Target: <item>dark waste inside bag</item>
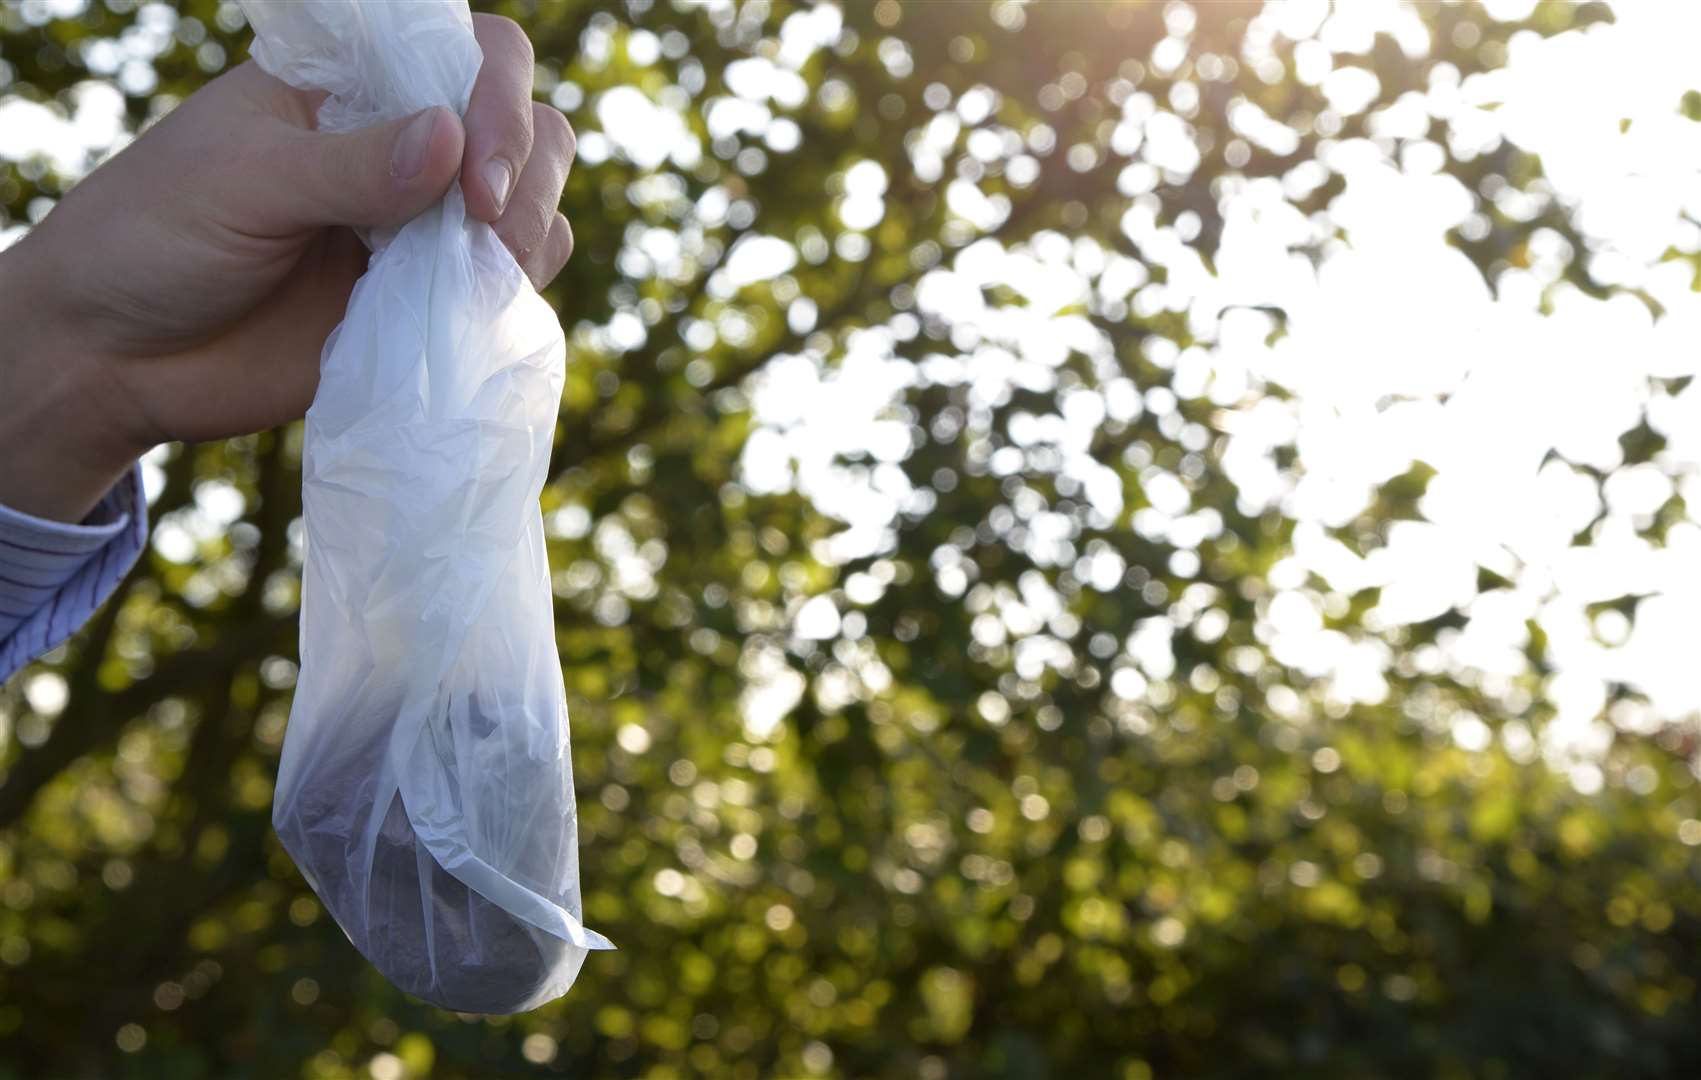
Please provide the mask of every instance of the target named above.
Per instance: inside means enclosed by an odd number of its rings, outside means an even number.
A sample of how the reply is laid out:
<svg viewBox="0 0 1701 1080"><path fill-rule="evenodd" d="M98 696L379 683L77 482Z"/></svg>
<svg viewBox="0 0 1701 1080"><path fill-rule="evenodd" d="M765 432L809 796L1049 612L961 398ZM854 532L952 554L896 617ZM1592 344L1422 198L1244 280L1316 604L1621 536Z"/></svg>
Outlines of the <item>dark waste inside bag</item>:
<svg viewBox="0 0 1701 1080"><path fill-rule="evenodd" d="M380 830L371 869L366 938L361 948L375 966L398 987L450 1010L509 1014L561 995L573 983L587 951L529 924L483 898L447 872L420 846L399 794L393 798ZM315 887L332 911L346 910L360 902L354 882L345 876ZM302 856L303 864L336 863L338 852Z"/></svg>
<svg viewBox="0 0 1701 1080"><path fill-rule="evenodd" d="M437 1005L465 1012L507 1013L531 1008L567 992L590 950L614 947L582 922L568 719L554 634L551 587L539 505L564 377L565 344L558 320L488 225L468 219L458 184L434 207L400 228L370 233L373 254L341 324L326 342L303 450L304 561L301 618L301 668L280 765L273 820L282 843L354 945L397 986ZM347 131L443 105L463 113L481 61L465 0L242 0L260 67L297 88L330 92L317 117L321 130Z"/></svg>

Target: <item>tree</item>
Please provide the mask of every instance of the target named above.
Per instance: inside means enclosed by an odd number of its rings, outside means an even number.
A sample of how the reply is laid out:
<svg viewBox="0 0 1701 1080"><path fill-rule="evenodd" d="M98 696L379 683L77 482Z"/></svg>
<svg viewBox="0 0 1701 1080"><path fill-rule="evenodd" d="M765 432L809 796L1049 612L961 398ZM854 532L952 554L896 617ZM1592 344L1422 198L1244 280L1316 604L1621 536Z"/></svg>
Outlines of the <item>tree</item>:
<svg viewBox="0 0 1701 1080"><path fill-rule="evenodd" d="M1552 660L1534 623L1515 679L1437 661L1463 614L1384 625L1372 589L1349 595L1298 569L1282 500L1249 495L1237 453L1281 489L1304 474L1290 438L1250 450L1234 433L1284 387L1212 374L1213 356L1285 332L1279 304L1210 304L1230 200L1260 181L1311 227L1294 251L1319 262L1339 239L1329 149L1354 138L1391 160L1423 141L1478 209L1451 238L1491 284L1542 229L1588 248L1533 157L1509 142L1463 151L1445 119L1388 135L1392 111L1448 69L1465 77L1500 66L1515 34L1556 35L1611 17L1600 4L1542 3L1524 21L1495 21L1478 6L1418 4L1414 32L1333 57L1371 89L1358 111L1336 109L1296 43L1256 3L624 3L496 4L526 25L539 55L538 94L569 112L582 152L565 200L580 252L549 293L570 333L569 379L545 505L574 732L587 922L613 938L565 1000L511 1021L453 1017L402 997L350 950L268 831L271 786L295 674L299 429L155 452L154 548L97 620L7 690L0 822L0 1076L804 1075L962 1077L1241 1075L1670 1075L1694 1069L1700 902L1693 739L1677 726L1613 742L1599 790L1584 794L1531 753ZM234 4L26 3L0 8L0 95L71 111L93 84L120 87L134 129L242 56L247 35ZM1276 602L1303 605L1336 640L1380 657L1381 691L1356 696L1276 655L1268 628ZM0 226L37 219L78 172L36 156L0 165ZM1414 462L1336 534L1364 551L1421 510L1429 469ZM784 413L811 397L842 413L857 442ZM1580 257L1562 270L1572 287L1607 293ZM1651 461L1659 436L1644 424L1625 461ZM1535 213L1511 215L1492 192L1528 192Z"/></svg>

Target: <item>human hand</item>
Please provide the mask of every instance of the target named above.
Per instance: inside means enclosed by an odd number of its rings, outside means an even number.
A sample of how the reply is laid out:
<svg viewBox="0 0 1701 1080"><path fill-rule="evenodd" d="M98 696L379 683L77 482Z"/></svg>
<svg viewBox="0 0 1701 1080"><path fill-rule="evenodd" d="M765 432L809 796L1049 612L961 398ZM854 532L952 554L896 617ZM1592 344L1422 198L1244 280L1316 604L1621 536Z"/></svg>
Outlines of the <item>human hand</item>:
<svg viewBox="0 0 1701 1080"><path fill-rule="evenodd" d="M79 521L139 454L161 441L214 439L261 430L303 416L317 387L321 346L341 317L369 255L350 227L400 225L432 205L458 176L470 216L491 224L539 289L556 276L572 251L572 232L558 205L574 152L574 133L559 111L531 100L534 55L522 29L509 19L475 14L474 30L485 58L463 122L443 107L346 135L316 132L313 117L322 95L297 91L248 62L211 82L75 187L23 240L0 256L0 502L36 516Z"/></svg>

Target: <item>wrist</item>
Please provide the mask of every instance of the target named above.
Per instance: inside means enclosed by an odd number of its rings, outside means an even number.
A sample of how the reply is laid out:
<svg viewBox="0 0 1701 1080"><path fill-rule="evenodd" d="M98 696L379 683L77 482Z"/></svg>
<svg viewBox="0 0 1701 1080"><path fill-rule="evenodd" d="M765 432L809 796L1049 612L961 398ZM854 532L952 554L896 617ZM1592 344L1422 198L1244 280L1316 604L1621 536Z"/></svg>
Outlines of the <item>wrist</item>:
<svg viewBox="0 0 1701 1080"><path fill-rule="evenodd" d="M102 384L99 359L74 346L75 330L57 316L45 275L33 273L25 243L0 253L0 325L7 329L0 337L0 503L20 512L51 520L81 522L144 449L127 437L128 426L112 414L111 387Z"/></svg>

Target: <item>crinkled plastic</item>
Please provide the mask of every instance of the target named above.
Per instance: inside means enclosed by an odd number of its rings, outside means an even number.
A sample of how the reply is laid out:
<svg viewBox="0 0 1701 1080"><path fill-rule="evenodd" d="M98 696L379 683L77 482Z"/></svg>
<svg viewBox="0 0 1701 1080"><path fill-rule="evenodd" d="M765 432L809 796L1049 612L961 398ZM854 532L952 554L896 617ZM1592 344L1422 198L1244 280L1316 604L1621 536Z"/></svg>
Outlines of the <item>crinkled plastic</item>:
<svg viewBox="0 0 1701 1080"><path fill-rule="evenodd" d="M301 617L301 667L281 761L273 815L276 832L352 943L399 987L441 1006L467 1012L504 1013L531 1008L567 991L590 950L614 947L582 924L568 721L554 633L550 581L539 505L564 377L564 339L556 317L488 225L467 218L458 184L434 207L398 229L373 232L370 266L354 289L344 320L324 345L319 391L307 417L302 470L306 540ZM260 67L298 88L330 91L317 117L322 130L349 130L440 105L464 113L481 61L466 1L243 0Z"/></svg>

